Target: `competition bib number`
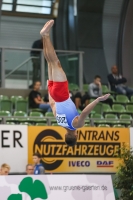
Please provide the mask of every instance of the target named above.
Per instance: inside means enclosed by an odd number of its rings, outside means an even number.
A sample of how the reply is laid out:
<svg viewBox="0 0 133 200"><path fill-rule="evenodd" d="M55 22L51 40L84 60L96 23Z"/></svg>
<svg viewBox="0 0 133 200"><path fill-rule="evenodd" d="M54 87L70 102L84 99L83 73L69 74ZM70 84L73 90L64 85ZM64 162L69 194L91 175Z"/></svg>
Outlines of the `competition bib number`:
<svg viewBox="0 0 133 200"><path fill-rule="evenodd" d="M66 116L65 114L57 114L56 117L58 125L65 127L69 126L68 125L67 121Z"/></svg>

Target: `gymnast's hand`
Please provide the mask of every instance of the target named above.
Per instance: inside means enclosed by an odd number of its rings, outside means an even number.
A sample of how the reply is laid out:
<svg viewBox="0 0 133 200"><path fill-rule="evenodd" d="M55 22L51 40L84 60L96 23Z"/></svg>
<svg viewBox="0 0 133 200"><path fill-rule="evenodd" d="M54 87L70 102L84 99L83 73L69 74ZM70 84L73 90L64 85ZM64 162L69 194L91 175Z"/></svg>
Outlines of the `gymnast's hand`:
<svg viewBox="0 0 133 200"><path fill-rule="evenodd" d="M105 94L107 95L104 95L100 97L98 97L98 101L105 101L107 99L109 99L107 98L111 95L109 94Z"/></svg>

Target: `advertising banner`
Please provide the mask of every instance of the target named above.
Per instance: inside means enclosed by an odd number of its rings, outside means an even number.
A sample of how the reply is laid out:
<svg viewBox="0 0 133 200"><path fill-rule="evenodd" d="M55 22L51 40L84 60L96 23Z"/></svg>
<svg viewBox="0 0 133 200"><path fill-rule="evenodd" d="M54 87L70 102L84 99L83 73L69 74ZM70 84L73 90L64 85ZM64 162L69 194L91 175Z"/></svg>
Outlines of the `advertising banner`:
<svg viewBox="0 0 133 200"><path fill-rule="evenodd" d="M42 163L44 164L46 172L57 173L55 172L62 173L84 173L91 172L98 173L102 172L111 173L116 172L116 168L118 165L118 159L114 158L114 153L117 153L119 151L117 149L122 146L123 143L129 143L129 137L130 133L128 128L108 128L86 127L77 130L78 138L77 143L74 147L70 147L65 144L64 140L67 130L61 127L51 127L45 126L47 127L28 127L28 162L32 164L32 157L33 153L39 153L42 158Z"/></svg>
<svg viewBox="0 0 133 200"><path fill-rule="evenodd" d="M41 175L36 175L34 176L0 176L0 198L3 200L35 200L33 199L40 200L46 200L44 199L53 200L82 200L80 199L87 200L115 200L113 189L112 185L111 176L89 175L45 175L39 176Z"/></svg>
<svg viewBox="0 0 133 200"><path fill-rule="evenodd" d="M1 144L0 152L0 165L4 163L5 163L9 164L11 168L11 172L24 172L25 170L28 159L28 152L27 148L28 144L28 127L23 125L14 125L16 126L10 125L0 125L0 146Z"/></svg>

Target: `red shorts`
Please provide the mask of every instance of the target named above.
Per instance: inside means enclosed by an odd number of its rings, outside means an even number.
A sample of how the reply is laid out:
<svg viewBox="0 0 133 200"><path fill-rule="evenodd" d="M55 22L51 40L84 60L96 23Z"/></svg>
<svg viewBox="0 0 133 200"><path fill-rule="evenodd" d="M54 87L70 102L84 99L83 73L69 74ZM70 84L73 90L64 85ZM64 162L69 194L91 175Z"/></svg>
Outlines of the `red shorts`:
<svg viewBox="0 0 133 200"><path fill-rule="evenodd" d="M56 102L62 102L68 99L69 97L68 81L62 82L54 82L50 80L48 80L48 90L51 96L54 100Z"/></svg>

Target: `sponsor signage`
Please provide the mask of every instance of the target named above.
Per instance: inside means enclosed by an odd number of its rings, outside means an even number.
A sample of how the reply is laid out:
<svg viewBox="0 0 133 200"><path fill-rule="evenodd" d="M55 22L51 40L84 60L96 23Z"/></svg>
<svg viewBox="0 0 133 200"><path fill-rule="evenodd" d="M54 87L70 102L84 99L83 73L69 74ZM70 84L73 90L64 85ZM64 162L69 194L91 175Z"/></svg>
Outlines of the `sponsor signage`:
<svg viewBox="0 0 133 200"><path fill-rule="evenodd" d="M115 200L112 184L111 176L90 175L46 175L38 176L40 175L30 176L24 176L20 175L22 176L0 176L0 196L2 200L19 200L19 199L23 200L28 199L26 200L33 199L40 199L57 200L61 199L66 200L78 200L85 199L98 200L96 199L105 200Z"/></svg>
<svg viewBox="0 0 133 200"><path fill-rule="evenodd" d="M114 161L97 161L97 167L114 167Z"/></svg>
<svg viewBox="0 0 133 200"><path fill-rule="evenodd" d="M27 149L28 143L28 128L27 126L15 125L0 125L0 161L0 165L4 163L5 163L9 164L11 168L11 172L24 172L27 163L28 157L28 147Z"/></svg>
<svg viewBox="0 0 133 200"><path fill-rule="evenodd" d="M42 157L42 162L45 166L46 172L55 172L69 173L69 172L73 173L96 172L116 172L116 167L118 166L119 162L117 158L114 158L114 153L119 153L117 149L125 143L129 143L129 128L108 128L86 127L77 130L78 138L77 144L73 147L67 146L64 141L67 130L61 127L48 127L50 126L42 127L36 127L28 126L28 162L32 164L32 157L33 153L39 153Z"/></svg>

